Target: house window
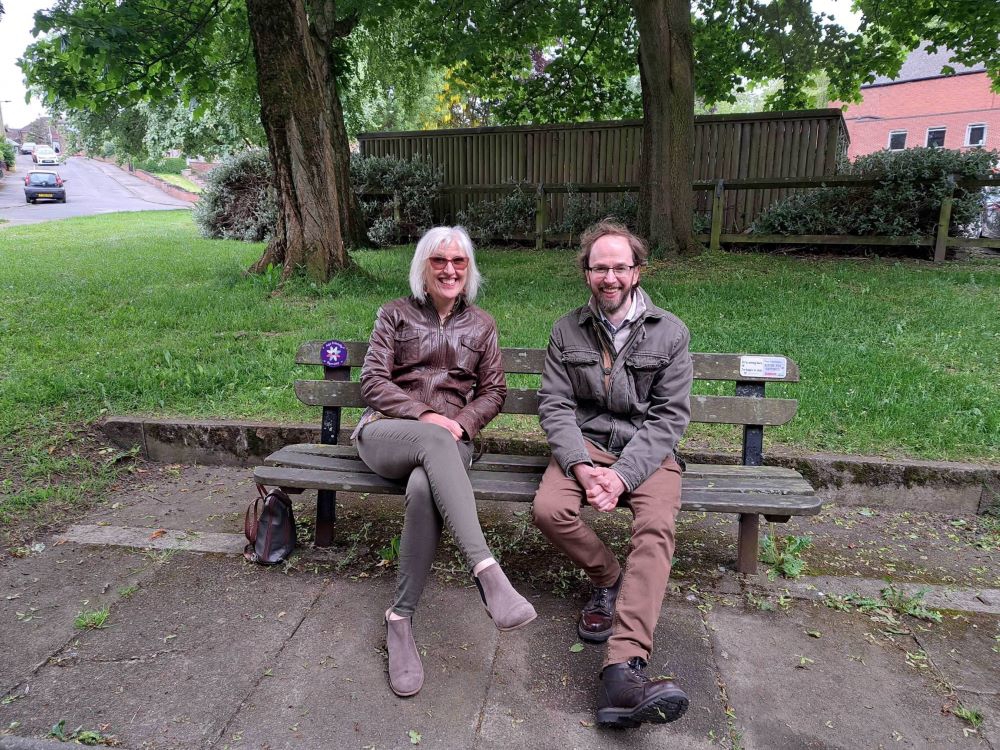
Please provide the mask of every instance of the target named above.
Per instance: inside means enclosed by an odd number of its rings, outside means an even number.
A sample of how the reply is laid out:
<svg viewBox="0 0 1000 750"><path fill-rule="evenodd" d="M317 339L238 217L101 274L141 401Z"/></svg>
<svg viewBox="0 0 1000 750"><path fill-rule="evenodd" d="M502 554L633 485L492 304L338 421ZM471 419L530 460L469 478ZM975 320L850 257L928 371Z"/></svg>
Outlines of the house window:
<svg viewBox="0 0 1000 750"><path fill-rule="evenodd" d="M986 124L970 124L967 128L966 141L964 145L974 147L979 146L983 146L985 142L986 128Z"/></svg>
<svg viewBox="0 0 1000 750"><path fill-rule="evenodd" d="M903 130L898 131L890 131L889 135L888 150L895 151L904 149L906 144L907 131Z"/></svg>
<svg viewBox="0 0 1000 750"><path fill-rule="evenodd" d="M946 128L940 127L942 128L929 128L927 131L927 138L926 143L927 147L944 147Z"/></svg>

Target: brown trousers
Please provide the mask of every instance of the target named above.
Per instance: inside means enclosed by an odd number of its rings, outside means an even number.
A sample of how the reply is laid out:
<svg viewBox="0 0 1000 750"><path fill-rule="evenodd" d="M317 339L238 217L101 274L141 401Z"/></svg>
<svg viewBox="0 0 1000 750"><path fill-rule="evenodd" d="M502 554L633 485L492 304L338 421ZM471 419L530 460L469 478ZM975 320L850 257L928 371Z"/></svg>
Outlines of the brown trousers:
<svg viewBox="0 0 1000 750"><path fill-rule="evenodd" d="M648 661L654 632L666 591L674 549L676 516L680 508L681 470L671 454L646 481L632 492L623 495L618 506L627 505L633 513L632 534L614 616L613 634L609 640L603 666L624 662L636 656ZM581 518L581 508L587 503L585 491L573 476L568 478L553 458L545 472L533 504L533 522L551 542L585 571L594 585L601 587L614 585L622 568L614 553ZM595 466L611 466L617 458L588 443L589 451Z"/></svg>

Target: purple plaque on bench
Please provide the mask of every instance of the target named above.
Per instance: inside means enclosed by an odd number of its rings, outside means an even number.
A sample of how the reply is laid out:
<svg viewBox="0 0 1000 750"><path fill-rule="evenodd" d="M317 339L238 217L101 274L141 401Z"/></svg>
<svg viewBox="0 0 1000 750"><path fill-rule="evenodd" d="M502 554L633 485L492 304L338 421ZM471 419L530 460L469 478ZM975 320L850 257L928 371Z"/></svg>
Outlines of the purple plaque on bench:
<svg viewBox="0 0 1000 750"><path fill-rule="evenodd" d="M343 342L335 340L331 340L324 343L321 348L321 361L324 366L329 367L341 367L347 362L347 347Z"/></svg>

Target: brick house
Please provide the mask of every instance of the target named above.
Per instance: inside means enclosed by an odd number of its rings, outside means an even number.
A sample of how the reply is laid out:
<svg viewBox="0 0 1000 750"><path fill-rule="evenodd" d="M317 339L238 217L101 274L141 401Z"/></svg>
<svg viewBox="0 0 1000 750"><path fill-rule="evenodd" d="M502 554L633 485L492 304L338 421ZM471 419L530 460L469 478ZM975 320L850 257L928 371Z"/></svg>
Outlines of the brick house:
<svg viewBox="0 0 1000 750"><path fill-rule="evenodd" d="M984 66L969 67L949 62L950 53L945 49L931 55L922 48L911 53L894 79L883 77L861 88L862 103L846 105L844 116L850 137L849 154L850 158L884 149L897 150L918 146L940 146L952 149L962 149L980 146L989 149L1000 149L1000 94L990 91L991 83ZM943 65L949 65L956 70L954 75L941 75Z"/></svg>

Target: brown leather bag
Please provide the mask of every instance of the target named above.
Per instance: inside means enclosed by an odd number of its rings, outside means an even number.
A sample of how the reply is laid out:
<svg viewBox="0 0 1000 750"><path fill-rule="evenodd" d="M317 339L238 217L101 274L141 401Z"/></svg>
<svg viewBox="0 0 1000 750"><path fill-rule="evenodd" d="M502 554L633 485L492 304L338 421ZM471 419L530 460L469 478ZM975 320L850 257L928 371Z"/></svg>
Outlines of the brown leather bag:
<svg viewBox="0 0 1000 750"><path fill-rule="evenodd" d="M249 541L244 550L244 557L249 561L264 565L279 564L288 558L294 550L296 542L296 533L291 500L281 488L274 488L267 493L262 485L256 485L260 496L247 507L244 524L245 535Z"/></svg>

